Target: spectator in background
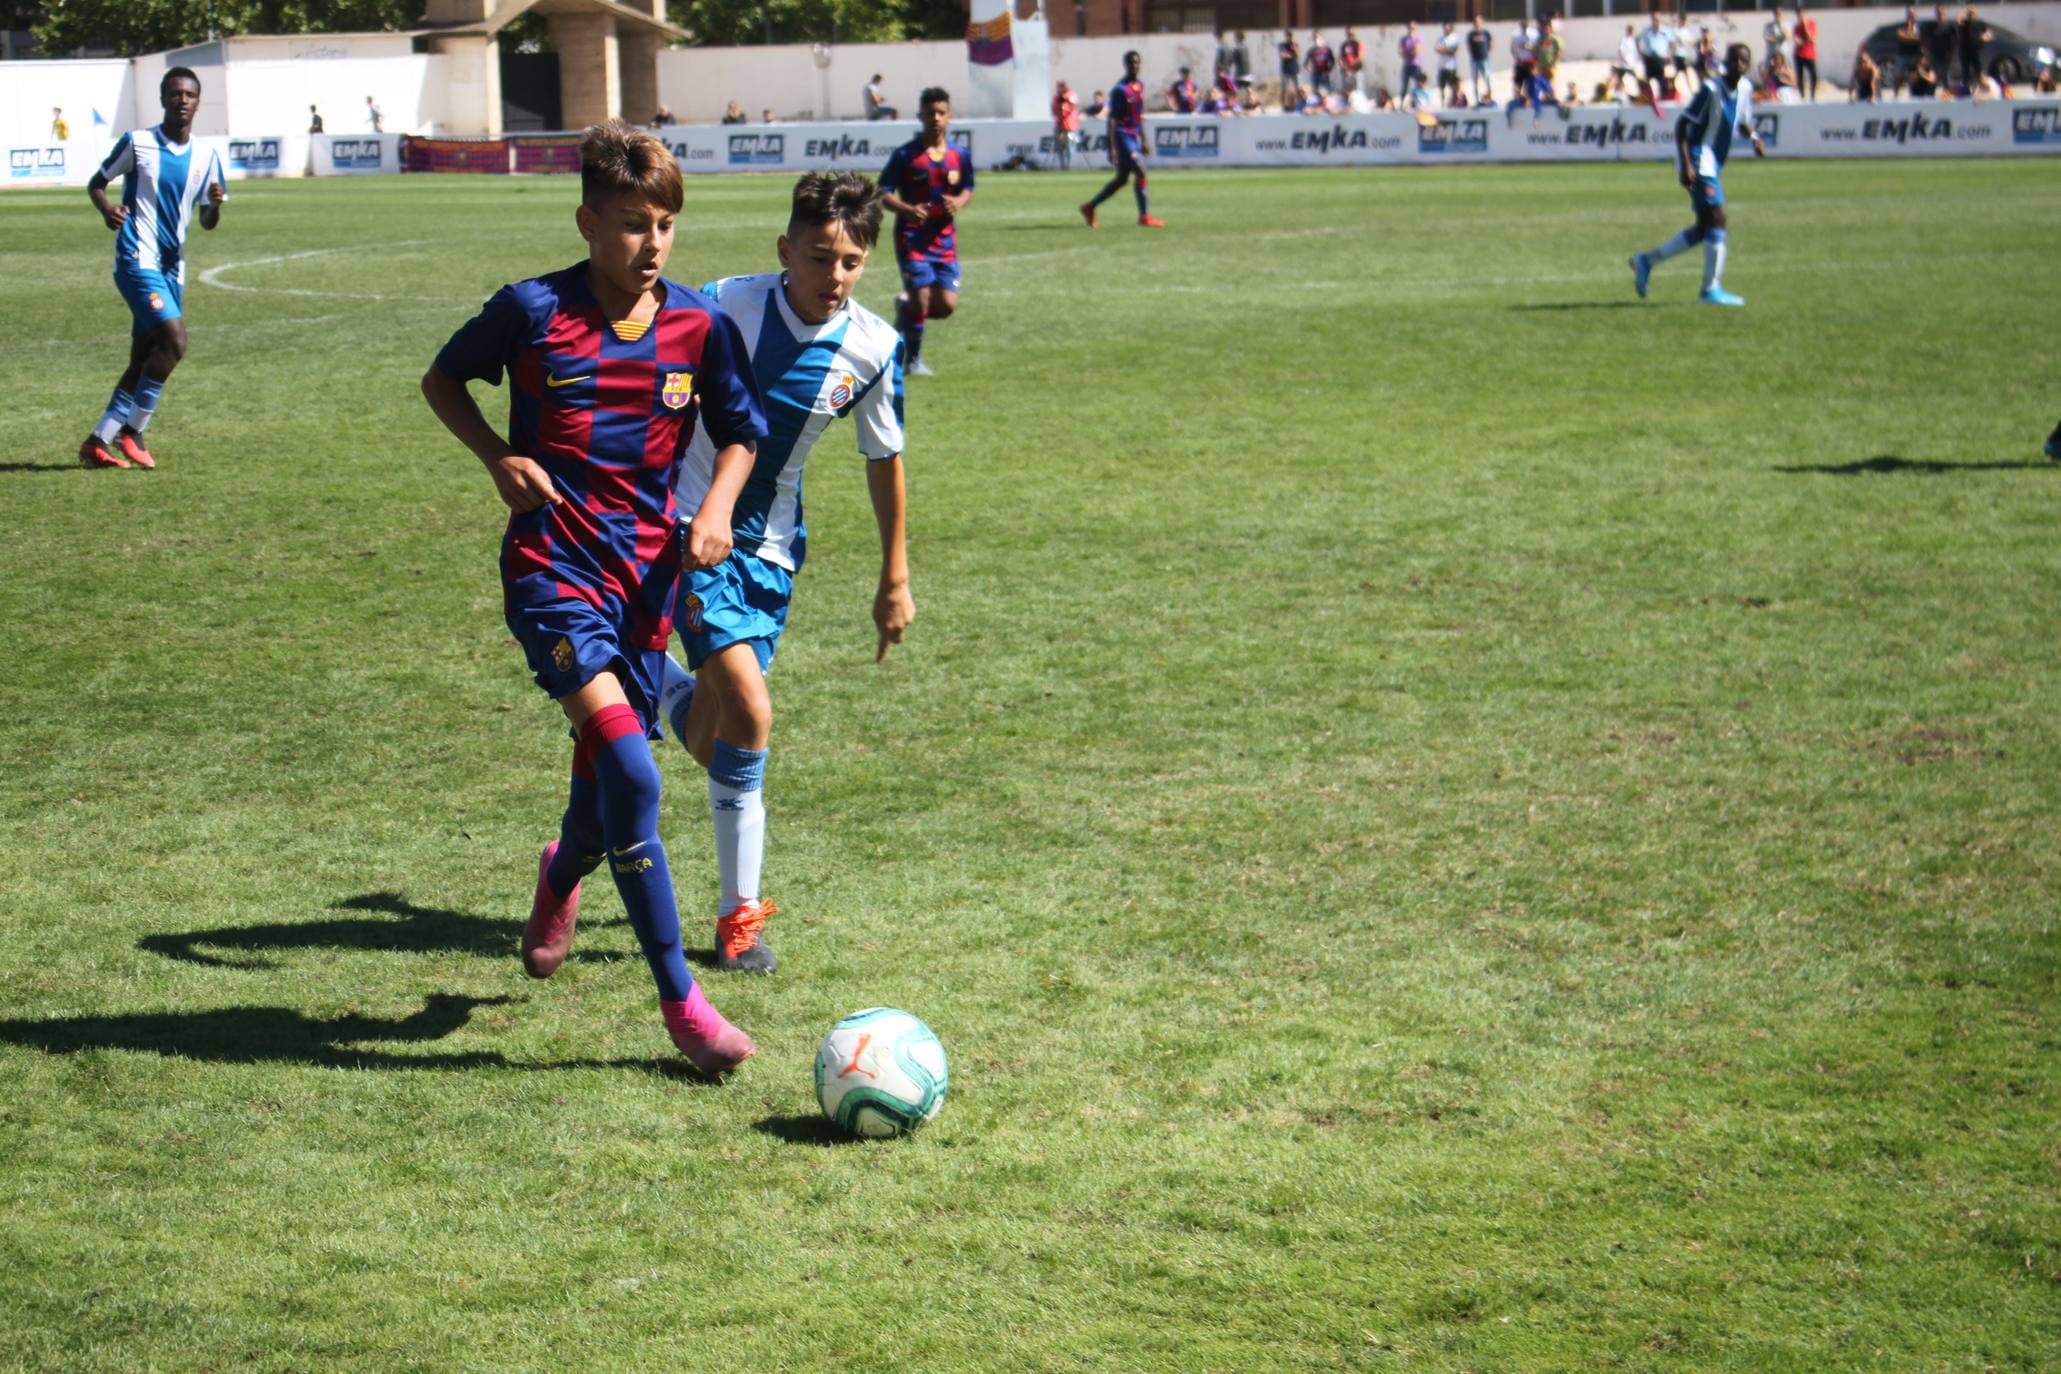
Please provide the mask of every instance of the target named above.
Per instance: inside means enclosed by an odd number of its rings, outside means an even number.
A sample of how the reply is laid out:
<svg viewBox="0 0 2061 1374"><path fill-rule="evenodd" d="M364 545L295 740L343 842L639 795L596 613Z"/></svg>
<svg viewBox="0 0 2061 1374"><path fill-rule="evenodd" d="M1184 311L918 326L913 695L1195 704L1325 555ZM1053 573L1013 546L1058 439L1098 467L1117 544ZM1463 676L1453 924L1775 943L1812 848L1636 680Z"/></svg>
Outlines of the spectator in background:
<svg viewBox="0 0 2061 1374"><path fill-rule="evenodd" d="M1447 108L1453 108L1462 102L1459 68L1459 53L1463 42L1453 22L1445 22L1441 34L1433 45L1437 58L1437 83L1441 103Z"/></svg>
<svg viewBox="0 0 2061 1374"><path fill-rule="evenodd" d="M1493 99L1491 62L1492 56L1492 37L1481 14L1477 11L1467 37L1472 97L1477 105L1491 103Z"/></svg>
<svg viewBox="0 0 2061 1374"><path fill-rule="evenodd" d="M1894 34L1898 49L1898 69L1888 76L1892 88L1908 84L1920 58L1925 52L1924 38L1915 6L1907 6L1903 23Z"/></svg>
<svg viewBox="0 0 2061 1374"><path fill-rule="evenodd" d="M1531 101L1535 115L1540 112L1542 105L1554 103L1557 68L1564 46L1558 31L1557 17L1548 15L1540 27L1540 35L1534 50L1534 73Z"/></svg>
<svg viewBox="0 0 2061 1374"><path fill-rule="evenodd" d="M1656 11L1649 16L1649 24L1639 37L1647 100L1658 116L1661 98L1671 92L1667 80L1667 65L1672 46L1670 37L1662 24L1660 12Z"/></svg>
<svg viewBox="0 0 2061 1374"><path fill-rule="evenodd" d="M1789 37L1788 27L1785 21L1783 8L1778 5L1773 9L1770 19L1763 27L1764 52L1764 66L1771 72L1776 56L1787 56Z"/></svg>
<svg viewBox="0 0 2061 1374"><path fill-rule="evenodd" d="M1686 21L1686 13L1676 17L1684 21L1670 27L1671 54L1675 78L1680 85L1688 91L1691 98L1698 83L1688 80L1695 63L1694 47Z"/></svg>
<svg viewBox="0 0 2061 1374"><path fill-rule="evenodd" d="M1083 114L1091 118L1102 118L1106 113L1106 107L1105 93L1101 90L1095 90L1092 95L1090 102L1083 110Z"/></svg>
<svg viewBox="0 0 2061 1374"><path fill-rule="evenodd" d="M748 123L748 114L737 100L733 99L728 102L725 112L720 121L724 125L741 125Z"/></svg>
<svg viewBox="0 0 2061 1374"><path fill-rule="evenodd" d="M863 90L862 95L866 117L868 121L891 120L898 118L896 108L886 103L882 74L876 72Z"/></svg>
<svg viewBox="0 0 2061 1374"><path fill-rule="evenodd" d="M1799 5L1793 30L1794 48L1794 62L1799 93L1804 100L1816 101L1818 80L1817 57L1817 22Z"/></svg>
<svg viewBox="0 0 2061 1374"><path fill-rule="evenodd" d="M1956 30L1960 62L1960 76L1972 97L1983 89L1982 57L1984 46L1993 36L1991 31L1980 19L1976 8L1971 5L1965 9Z"/></svg>
<svg viewBox="0 0 2061 1374"><path fill-rule="evenodd" d="M1054 123L1054 144L1062 170L1069 169L1071 155L1081 123L1078 102L1066 81L1059 80L1051 106Z"/></svg>
<svg viewBox="0 0 2061 1374"><path fill-rule="evenodd" d="M1320 32L1313 30L1310 37L1305 63L1310 79L1311 90L1321 99L1328 96L1332 89L1332 81L1335 64L1335 54Z"/></svg>
<svg viewBox="0 0 2061 1374"><path fill-rule="evenodd" d="M1169 111L1184 114L1194 113L1199 103L1199 89L1192 77L1190 68L1183 67L1179 69L1179 77L1170 87L1167 93L1167 107Z"/></svg>
<svg viewBox="0 0 2061 1374"><path fill-rule="evenodd" d="M1432 110L1434 104L1434 98L1426 82L1426 74L1421 65L1411 68L1405 82L1401 108L1406 111L1421 112Z"/></svg>
<svg viewBox="0 0 2061 1374"><path fill-rule="evenodd" d="M383 132L383 113L376 101L374 96L367 94L366 99L367 115L371 132L376 133Z"/></svg>
<svg viewBox="0 0 2061 1374"><path fill-rule="evenodd" d="M1856 51L1856 58L1850 85L1850 102L1875 103L1880 99L1880 72L1876 64L1863 49ZM1929 57L1921 52L1918 59L1919 67L1929 67Z"/></svg>
<svg viewBox="0 0 2061 1374"><path fill-rule="evenodd" d="M1707 25L1703 26L1700 31L1695 54L1694 71L1699 81L1714 79L1719 71L1719 59L1713 37ZM1689 73L1683 72L1685 78Z"/></svg>
<svg viewBox="0 0 2061 1374"><path fill-rule="evenodd" d="M1908 94L1912 99L1934 98L1938 91L1938 77L1931 64L1929 55L1921 52L1908 78Z"/></svg>
<svg viewBox="0 0 2061 1374"><path fill-rule="evenodd" d="M674 125L676 121L668 106L660 104L651 119L650 128L662 128Z"/></svg>
<svg viewBox="0 0 2061 1374"><path fill-rule="evenodd" d="M1231 44L1223 31L1217 31L1215 35L1215 45L1213 61L1213 69L1220 73L1232 68L1234 64Z"/></svg>
<svg viewBox="0 0 2061 1374"><path fill-rule="evenodd" d="M1948 16L1944 5L1936 5L1934 18L1925 26L1925 46L1935 71L1944 82L1951 74L1956 47L1957 30L1954 22Z"/></svg>
<svg viewBox="0 0 2061 1374"><path fill-rule="evenodd" d="M62 107L53 107L50 134L53 141L60 144L68 143L70 135L69 126L63 115Z"/></svg>
<svg viewBox="0 0 2061 1374"><path fill-rule="evenodd" d="M1798 97L1795 75L1786 56L1778 51L1772 58L1766 76L1765 94L1770 99L1780 103L1797 103Z"/></svg>
<svg viewBox="0 0 2061 1374"><path fill-rule="evenodd" d="M324 133L324 121L316 106L312 103L309 107L310 122L308 132L312 135L318 135Z"/></svg>
<svg viewBox="0 0 2061 1374"><path fill-rule="evenodd" d="M1636 81L1643 72L1643 62L1640 52L1636 26L1628 23L1617 48L1617 55L1611 69L1614 76L1620 72L1627 80Z"/></svg>
<svg viewBox="0 0 2061 1374"><path fill-rule="evenodd" d="M1511 39L1510 50L1513 65L1510 107L1514 109L1526 99L1536 72L1535 49L1538 39L1537 29L1527 20L1518 26Z"/></svg>
<svg viewBox="0 0 2061 1374"><path fill-rule="evenodd" d="M1235 83L1242 85L1251 77L1251 61L1244 31L1235 31L1231 54L1230 66Z"/></svg>
<svg viewBox="0 0 2061 1374"><path fill-rule="evenodd" d="M1285 112L1292 109L1291 99L1299 81L1301 66L1299 47L1291 32L1284 30L1277 45L1277 56L1281 89L1282 106Z"/></svg>
<svg viewBox="0 0 2061 1374"><path fill-rule="evenodd" d="M1352 27L1347 29L1338 53L1342 88L1348 96L1361 90L1364 65L1364 50Z"/></svg>
<svg viewBox="0 0 2061 1374"><path fill-rule="evenodd" d="M775 122L775 118L773 110L769 107L762 109L762 123L767 124L771 124Z"/></svg>
<svg viewBox="0 0 2061 1374"><path fill-rule="evenodd" d="M1418 84L1422 84L1425 73L1423 62L1423 41L1418 31L1418 23L1415 19L1407 21L1405 32L1398 42L1398 52L1400 64L1400 80L1406 101L1415 76Z"/></svg>

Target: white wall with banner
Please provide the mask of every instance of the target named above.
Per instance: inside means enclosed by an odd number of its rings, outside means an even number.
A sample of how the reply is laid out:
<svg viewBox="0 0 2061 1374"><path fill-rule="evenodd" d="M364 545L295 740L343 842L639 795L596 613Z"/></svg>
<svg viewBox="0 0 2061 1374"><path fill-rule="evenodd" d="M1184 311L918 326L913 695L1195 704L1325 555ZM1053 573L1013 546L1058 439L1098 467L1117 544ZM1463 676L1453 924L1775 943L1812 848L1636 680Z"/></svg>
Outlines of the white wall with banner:
<svg viewBox="0 0 2061 1374"><path fill-rule="evenodd" d="M1668 161L1673 155L1674 109L1657 118L1647 107L1602 106L1510 114L1497 110L1443 112L1430 120L1394 113L1324 117L1153 117L1146 122L1156 170L1199 167L1433 165L1583 161ZM1755 121L1772 158L2061 154L2061 99L1766 106L1755 110ZM687 173L841 168L877 172L895 146L917 132L910 121L671 128L661 132ZM983 172L1011 163L1047 169L1059 165L1051 127L1045 121L955 121L950 134ZM1073 159L1075 168L1103 166L1107 149L1102 130L1089 129Z"/></svg>

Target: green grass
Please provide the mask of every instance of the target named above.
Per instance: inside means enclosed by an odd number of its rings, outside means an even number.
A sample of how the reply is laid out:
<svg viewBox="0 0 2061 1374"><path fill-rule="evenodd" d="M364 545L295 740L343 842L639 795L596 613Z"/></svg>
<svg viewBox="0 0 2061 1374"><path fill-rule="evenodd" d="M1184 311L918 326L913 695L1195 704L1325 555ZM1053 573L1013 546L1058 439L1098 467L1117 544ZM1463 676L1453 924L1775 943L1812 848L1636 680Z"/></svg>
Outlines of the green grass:
<svg viewBox="0 0 2061 1374"><path fill-rule="evenodd" d="M965 222L966 296L909 399L915 628L878 669L868 613L877 549L850 435L826 438L810 476L812 551L776 676L769 874L780 975L710 984L762 1053L721 1089L673 1070L635 943L604 887L560 976L531 985L512 954L538 846L556 827L567 745L500 625L493 489L414 392L433 350L495 285L575 260L569 182L405 180L239 185L218 234L196 238L192 340L154 431L157 474L85 474L69 458L123 360L107 240L79 192L0 196L0 318L12 386L0 423L1 682L0 1366L40 1369L1331 1370L2039 1370L2061 1349L2060 569L2052 301L2061 297L2061 161L1753 165L1733 176L1732 313L1694 307L1695 261L1669 263L1639 306L1623 261L1685 220L1664 167L1167 174L1154 182L1164 234L1076 223L1091 176L989 177ZM816 1123L809 1062L834 1018L875 1002L918 1011L952 1052L952 1100L915 1139L844 1144ZM769 268L783 180L692 180L676 278ZM666 838L695 925L715 900L700 779L671 749ZM884 310L895 285L883 259L859 294Z"/></svg>

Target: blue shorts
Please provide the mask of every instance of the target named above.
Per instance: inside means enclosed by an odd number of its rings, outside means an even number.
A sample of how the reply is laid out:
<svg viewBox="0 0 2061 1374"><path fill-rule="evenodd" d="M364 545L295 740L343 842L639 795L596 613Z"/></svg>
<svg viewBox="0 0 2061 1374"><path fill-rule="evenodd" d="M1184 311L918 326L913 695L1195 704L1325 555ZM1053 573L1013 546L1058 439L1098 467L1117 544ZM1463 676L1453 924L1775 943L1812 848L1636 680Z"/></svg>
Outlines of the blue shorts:
<svg viewBox="0 0 2061 1374"><path fill-rule="evenodd" d="M1690 191L1692 206L1698 212L1724 207L1725 199L1719 178L1697 176Z"/></svg>
<svg viewBox="0 0 2061 1374"><path fill-rule="evenodd" d="M723 563L712 569L684 572L676 594L674 621L687 652L689 669L697 672L709 657L728 646L745 641L751 645L762 673L769 672L792 597L793 574L783 567L735 549Z"/></svg>
<svg viewBox="0 0 2061 1374"><path fill-rule="evenodd" d="M181 316L181 288L176 275L169 276L159 271L121 263L115 268L114 279L118 291L131 310L134 323L132 333L137 336L145 335L166 323Z"/></svg>
<svg viewBox="0 0 2061 1374"><path fill-rule="evenodd" d="M506 615L507 626L522 648L537 685L555 701L570 695L604 671L615 672L649 737L660 738L657 706L663 681L664 650L644 650L624 645L621 630L596 608L583 601L567 599L531 606L509 606Z"/></svg>
<svg viewBox="0 0 2061 1374"><path fill-rule="evenodd" d="M1130 136L1120 134L1112 146L1115 167L1120 171L1128 169L1143 174L1142 150L1140 144Z"/></svg>
<svg viewBox="0 0 2061 1374"><path fill-rule="evenodd" d="M899 258L899 265L905 289L913 290L933 286L956 293L960 286L960 266L956 259L942 262L923 257Z"/></svg>

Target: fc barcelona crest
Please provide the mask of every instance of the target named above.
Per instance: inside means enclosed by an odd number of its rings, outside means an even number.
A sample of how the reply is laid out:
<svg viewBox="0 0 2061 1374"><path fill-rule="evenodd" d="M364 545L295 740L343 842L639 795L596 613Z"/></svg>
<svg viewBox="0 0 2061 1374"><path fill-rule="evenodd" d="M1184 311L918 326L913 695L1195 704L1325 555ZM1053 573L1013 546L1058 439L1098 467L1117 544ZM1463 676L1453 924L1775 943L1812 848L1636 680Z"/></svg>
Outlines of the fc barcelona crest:
<svg viewBox="0 0 2061 1374"><path fill-rule="evenodd" d="M678 410L686 406L692 398L693 378L690 372L667 372L660 397L666 408Z"/></svg>
<svg viewBox="0 0 2061 1374"><path fill-rule="evenodd" d="M568 638L562 636L552 650L552 660L554 668L561 673L567 673L573 670L575 662L575 652Z"/></svg>

